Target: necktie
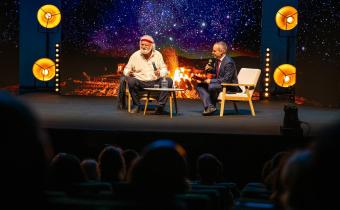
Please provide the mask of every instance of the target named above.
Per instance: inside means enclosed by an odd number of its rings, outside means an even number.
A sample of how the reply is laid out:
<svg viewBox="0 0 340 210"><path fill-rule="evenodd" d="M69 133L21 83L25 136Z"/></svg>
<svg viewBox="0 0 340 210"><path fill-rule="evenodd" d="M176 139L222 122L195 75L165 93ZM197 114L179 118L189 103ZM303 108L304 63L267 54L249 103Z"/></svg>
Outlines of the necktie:
<svg viewBox="0 0 340 210"><path fill-rule="evenodd" d="M218 77L220 69L221 60L218 59L216 69L216 79Z"/></svg>

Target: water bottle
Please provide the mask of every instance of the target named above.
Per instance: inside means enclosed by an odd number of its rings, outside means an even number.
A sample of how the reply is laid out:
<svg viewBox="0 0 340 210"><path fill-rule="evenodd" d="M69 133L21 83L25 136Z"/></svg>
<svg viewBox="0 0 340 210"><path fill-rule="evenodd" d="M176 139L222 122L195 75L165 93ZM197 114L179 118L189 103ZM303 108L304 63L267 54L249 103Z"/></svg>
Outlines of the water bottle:
<svg viewBox="0 0 340 210"><path fill-rule="evenodd" d="M161 88L168 88L168 82L166 78L167 77L163 77L163 80L161 82Z"/></svg>

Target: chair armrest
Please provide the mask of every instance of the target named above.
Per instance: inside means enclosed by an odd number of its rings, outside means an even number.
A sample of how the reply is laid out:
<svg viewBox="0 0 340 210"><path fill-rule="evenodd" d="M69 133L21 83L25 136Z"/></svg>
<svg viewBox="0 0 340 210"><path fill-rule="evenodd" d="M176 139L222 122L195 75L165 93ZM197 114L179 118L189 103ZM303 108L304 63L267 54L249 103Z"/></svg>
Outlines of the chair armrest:
<svg viewBox="0 0 340 210"><path fill-rule="evenodd" d="M246 89L253 90L255 88L255 84L242 84L228 83L221 83L221 86L225 87L230 86L245 86Z"/></svg>
<svg viewBox="0 0 340 210"><path fill-rule="evenodd" d="M252 84L241 84L227 83L221 83L221 86L248 86L253 87L256 85Z"/></svg>

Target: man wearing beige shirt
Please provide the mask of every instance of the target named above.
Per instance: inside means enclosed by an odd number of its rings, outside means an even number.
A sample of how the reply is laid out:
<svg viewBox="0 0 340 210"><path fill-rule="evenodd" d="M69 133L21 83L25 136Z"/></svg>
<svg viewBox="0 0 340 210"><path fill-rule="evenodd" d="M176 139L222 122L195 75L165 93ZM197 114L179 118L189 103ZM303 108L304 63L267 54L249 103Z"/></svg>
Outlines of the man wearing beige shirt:
<svg viewBox="0 0 340 210"><path fill-rule="evenodd" d="M139 107L140 103L138 97L138 92L146 88L154 87L155 83L161 86L162 77L165 77L167 74L167 69L162 56L160 52L155 49L155 43L153 38L149 35L145 35L140 38L140 50L139 50L132 54L128 62L124 69L124 74L128 83L129 90L132 98L133 104L131 111L131 113L136 113L139 111ZM156 109L156 114L161 114L163 111L168 98L168 93L161 90L158 100L158 106ZM166 78L168 82L168 88L172 87L173 82L171 78Z"/></svg>

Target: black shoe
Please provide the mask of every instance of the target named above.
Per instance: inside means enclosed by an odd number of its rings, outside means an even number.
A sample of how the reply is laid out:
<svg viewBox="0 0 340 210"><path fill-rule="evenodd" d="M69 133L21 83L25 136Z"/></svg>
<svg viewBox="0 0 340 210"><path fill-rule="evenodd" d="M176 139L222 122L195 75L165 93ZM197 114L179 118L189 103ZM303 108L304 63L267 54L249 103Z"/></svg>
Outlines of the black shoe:
<svg viewBox="0 0 340 210"><path fill-rule="evenodd" d="M164 106L158 106L157 108L156 106L155 113L157 115L162 115L164 111Z"/></svg>
<svg viewBox="0 0 340 210"><path fill-rule="evenodd" d="M212 115L217 109L213 106L209 106L208 108L203 111L202 115L207 116Z"/></svg>
<svg viewBox="0 0 340 210"><path fill-rule="evenodd" d="M138 106L134 106L133 108L132 106L130 113L138 113L139 111L139 107Z"/></svg>

